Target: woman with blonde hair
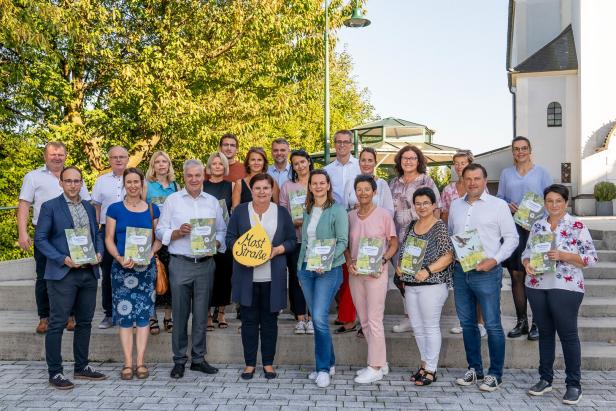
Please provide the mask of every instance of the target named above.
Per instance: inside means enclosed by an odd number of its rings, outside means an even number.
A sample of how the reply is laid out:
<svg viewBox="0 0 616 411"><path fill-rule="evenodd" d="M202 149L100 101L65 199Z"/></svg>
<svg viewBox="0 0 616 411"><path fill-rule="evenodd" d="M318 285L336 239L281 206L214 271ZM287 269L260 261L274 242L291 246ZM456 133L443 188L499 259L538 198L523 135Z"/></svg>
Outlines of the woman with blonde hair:
<svg viewBox="0 0 616 411"><path fill-rule="evenodd" d="M175 181L175 175L172 163L168 154L163 151L157 151L151 156L146 174L145 196L147 204L155 204L162 210L166 198L171 194L179 190L179 186ZM164 309L164 315L163 324L165 331L171 332L173 325L171 314L171 293L169 285L167 285L167 292L162 295L157 295L155 306ZM163 245L157 254L159 259L163 264L168 273L169 267L169 254L166 246ZM150 333L157 336L160 332L156 311L150 319Z"/></svg>

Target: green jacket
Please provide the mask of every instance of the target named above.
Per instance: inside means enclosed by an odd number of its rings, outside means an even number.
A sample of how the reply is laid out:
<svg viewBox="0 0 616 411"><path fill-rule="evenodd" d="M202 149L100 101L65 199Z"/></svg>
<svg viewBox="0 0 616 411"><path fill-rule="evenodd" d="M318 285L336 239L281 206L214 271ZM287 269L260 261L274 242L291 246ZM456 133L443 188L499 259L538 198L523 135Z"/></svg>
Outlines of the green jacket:
<svg viewBox="0 0 616 411"><path fill-rule="evenodd" d="M336 239L336 243L332 268L342 265L345 261L344 252L348 246L349 225L348 216L346 210L341 205L334 203L333 205L323 210L316 229L316 239ZM304 263L308 239L307 228L310 222L311 215L305 211L304 214L302 228L302 240L300 254L298 261L298 270L302 270L302 264Z"/></svg>

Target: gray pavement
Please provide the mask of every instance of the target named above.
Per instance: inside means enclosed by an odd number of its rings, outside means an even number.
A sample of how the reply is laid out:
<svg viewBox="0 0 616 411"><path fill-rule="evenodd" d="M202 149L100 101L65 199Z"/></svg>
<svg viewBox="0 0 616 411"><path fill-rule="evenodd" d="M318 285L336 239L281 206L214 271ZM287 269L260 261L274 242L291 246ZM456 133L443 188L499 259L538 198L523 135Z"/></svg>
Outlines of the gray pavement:
<svg viewBox="0 0 616 411"><path fill-rule="evenodd" d="M459 369L440 369L437 382L428 387L415 387L409 381L409 369L395 368L384 380L372 385L359 385L352 382L356 368L338 367L331 386L321 390L305 377L310 370L309 366L281 366L277 368L279 378L268 381L262 377L259 370L252 381L246 382L239 378L242 365L219 366L221 371L213 377L188 371L182 380L172 380L169 376L171 364L150 364L151 377L145 380L121 381L118 376L121 364L91 364L111 376L107 381L95 382L77 380L75 390L59 391L48 386L45 362L1 361L0 366L0 409L63 409L70 410L109 409L136 410L152 409L163 410L288 410L370 409L491 410L528 410L568 409L561 403L564 387L562 372L556 372L553 392L537 398L530 398L525 390L537 380L536 370L505 370L503 387L494 393L482 393L475 387L460 388L452 381L464 371ZM616 371L583 371L583 399L575 409L616 409ZM72 363L66 363L67 377L72 377Z"/></svg>

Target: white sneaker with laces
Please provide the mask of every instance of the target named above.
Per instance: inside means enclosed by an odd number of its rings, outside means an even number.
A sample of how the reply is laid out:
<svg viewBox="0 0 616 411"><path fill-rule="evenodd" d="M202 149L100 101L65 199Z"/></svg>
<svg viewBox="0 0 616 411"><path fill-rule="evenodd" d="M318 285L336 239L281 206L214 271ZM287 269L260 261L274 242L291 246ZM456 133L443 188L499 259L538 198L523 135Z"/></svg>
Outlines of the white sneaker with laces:
<svg viewBox="0 0 616 411"><path fill-rule="evenodd" d="M502 383L502 382L497 381L499 380L494 376L490 375L486 375L483 382L478 388L482 391L492 392L498 389Z"/></svg>
<svg viewBox="0 0 616 411"><path fill-rule="evenodd" d="M395 333L401 333L410 331L412 328L410 321L410 319L406 318L404 318L399 324L395 325L394 324L393 331Z"/></svg>
<svg viewBox="0 0 616 411"><path fill-rule="evenodd" d="M450 333L453 334L461 334L463 331L462 327L458 326L450 328Z"/></svg>
<svg viewBox="0 0 616 411"><path fill-rule="evenodd" d="M375 369L369 366L363 372L354 379L355 383L362 384L367 384L375 382L383 379L383 371L380 369Z"/></svg>
<svg viewBox="0 0 616 411"><path fill-rule="evenodd" d="M308 379L313 380L313 381L317 379L318 375L318 371L314 371L309 374ZM329 375L330 377L334 376L336 372L335 370L335 366L331 366L329 371Z"/></svg>
<svg viewBox="0 0 616 411"><path fill-rule="evenodd" d="M294 334L305 334L306 332L306 324L303 320L298 320L294 329Z"/></svg>
<svg viewBox="0 0 616 411"><path fill-rule="evenodd" d="M384 376L388 374L389 372L389 367L387 362L386 365L382 367L381 367L380 371L381 370ZM358 376L365 372L366 371L368 367L367 367L356 371L356 376Z"/></svg>
<svg viewBox="0 0 616 411"><path fill-rule="evenodd" d="M310 335L314 334L314 329L313 322L310 320L309 319L306 323L305 328L305 333Z"/></svg>
<svg viewBox="0 0 616 411"><path fill-rule="evenodd" d="M325 388L329 386L330 384L330 374L326 372L321 371L320 373L319 371L315 381L317 386L321 388Z"/></svg>
<svg viewBox="0 0 616 411"><path fill-rule="evenodd" d="M480 332L480 336L483 338L487 336L487 330L486 330L484 325L482 324L478 324L478 327Z"/></svg>

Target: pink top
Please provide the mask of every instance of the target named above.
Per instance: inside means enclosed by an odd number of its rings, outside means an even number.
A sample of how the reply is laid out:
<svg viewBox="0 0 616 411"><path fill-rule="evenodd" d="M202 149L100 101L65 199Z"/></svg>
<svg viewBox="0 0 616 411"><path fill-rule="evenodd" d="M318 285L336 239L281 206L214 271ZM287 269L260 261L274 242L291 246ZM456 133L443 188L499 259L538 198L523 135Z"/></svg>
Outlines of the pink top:
<svg viewBox="0 0 616 411"><path fill-rule="evenodd" d="M396 236L396 231L394 222L390 212L385 209L377 206L364 220L360 219L357 214L358 210L356 209L349 212L349 248L353 260L357 260L359 242L362 237L385 239L385 251L388 247L389 239ZM387 265L383 264L383 273L386 273Z"/></svg>
<svg viewBox="0 0 616 411"><path fill-rule="evenodd" d="M291 215L291 205L289 199L289 193L301 189L305 190L308 188L299 183L288 180L282 186L280 190L279 199L279 205L286 208ZM296 233L297 241L301 243L301 226L295 228Z"/></svg>

